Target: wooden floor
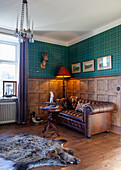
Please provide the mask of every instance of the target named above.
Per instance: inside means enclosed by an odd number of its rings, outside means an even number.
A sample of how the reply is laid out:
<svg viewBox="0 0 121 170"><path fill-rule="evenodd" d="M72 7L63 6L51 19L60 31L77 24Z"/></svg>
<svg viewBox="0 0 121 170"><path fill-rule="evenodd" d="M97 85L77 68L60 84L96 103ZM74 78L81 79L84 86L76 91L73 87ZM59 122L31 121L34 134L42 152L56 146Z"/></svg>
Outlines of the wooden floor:
<svg viewBox="0 0 121 170"><path fill-rule="evenodd" d="M64 147L71 148L73 149L76 157L81 159L81 160L80 164L76 165L70 165L69 163L68 167L60 167L56 166L50 167L41 167L33 169L35 170L85 170L120 170L121 168L121 137L119 134L121 134L121 130L117 128L113 127L112 126L112 132L109 133L103 133L96 135L92 136L91 139L88 139L83 135L77 132L67 128L59 125L58 128L59 134L60 132L60 137L58 137L53 133L52 129L49 129L49 134L48 132L47 138L49 139L53 138L54 139L65 139L68 141L67 142L64 146ZM28 133L42 137L42 133L41 132L44 127L44 125L32 126L34 125L16 125L10 124L8 125L0 125L0 139L2 139L6 137L11 137L19 133L27 132ZM118 132L118 134L112 133L113 132Z"/></svg>

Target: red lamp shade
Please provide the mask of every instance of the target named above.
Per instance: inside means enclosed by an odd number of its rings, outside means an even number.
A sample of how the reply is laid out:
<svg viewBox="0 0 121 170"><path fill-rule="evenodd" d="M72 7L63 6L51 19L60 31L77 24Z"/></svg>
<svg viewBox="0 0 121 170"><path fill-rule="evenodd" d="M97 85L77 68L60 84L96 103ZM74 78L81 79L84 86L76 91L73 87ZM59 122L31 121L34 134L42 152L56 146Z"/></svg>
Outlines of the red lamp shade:
<svg viewBox="0 0 121 170"><path fill-rule="evenodd" d="M70 73L69 73L67 68L63 66L64 67L60 67L59 71L57 72L57 76L56 77L60 78L64 77L62 78L71 77Z"/></svg>

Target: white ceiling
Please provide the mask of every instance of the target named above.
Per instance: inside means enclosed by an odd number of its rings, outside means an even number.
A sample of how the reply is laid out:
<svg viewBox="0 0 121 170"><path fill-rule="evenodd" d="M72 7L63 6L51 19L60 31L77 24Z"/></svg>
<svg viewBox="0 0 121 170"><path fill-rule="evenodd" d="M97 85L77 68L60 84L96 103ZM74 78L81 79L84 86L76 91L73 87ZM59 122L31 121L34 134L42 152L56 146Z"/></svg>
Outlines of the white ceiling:
<svg viewBox="0 0 121 170"><path fill-rule="evenodd" d="M121 19L121 0L28 0L29 6L29 10L31 15L31 19L34 20L34 34L43 38L47 39L51 39L63 42L69 42L73 41L77 39L81 36L113 22ZM15 30L17 14L19 14L19 18L21 16L20 15L22 0L0 0L0 28L3 28L11 30Z"/></svg>

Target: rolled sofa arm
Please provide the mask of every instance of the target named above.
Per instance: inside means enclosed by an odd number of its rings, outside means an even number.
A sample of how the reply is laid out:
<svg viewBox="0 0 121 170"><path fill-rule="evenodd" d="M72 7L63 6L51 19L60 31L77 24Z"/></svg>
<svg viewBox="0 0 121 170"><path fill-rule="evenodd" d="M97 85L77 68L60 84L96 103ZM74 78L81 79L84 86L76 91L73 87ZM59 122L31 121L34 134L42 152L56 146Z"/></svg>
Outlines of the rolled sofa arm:
<svg viewBox="0 0 121 170"><path fill-rule="evenodd" d="M110 112L114 111L114 110L116 106L114 103L108 102L101 102L103 103L94 104L90 104L85 106L83 112L84 110L84 122L86 120L86 116L89 115L97 114L106 112Z"/></svg>
<svg viewBox="0 0 121 170"><path fill-rule="evenodd" d="M113 112L115 110L116 106L114 103L108 102L99 102L101 103L90 104L85 106L84 111L84 121L86 125L85 135L88 137L91 137L91 135L99 133L106 131L109 131L111 126L111 112Z"/></svg>

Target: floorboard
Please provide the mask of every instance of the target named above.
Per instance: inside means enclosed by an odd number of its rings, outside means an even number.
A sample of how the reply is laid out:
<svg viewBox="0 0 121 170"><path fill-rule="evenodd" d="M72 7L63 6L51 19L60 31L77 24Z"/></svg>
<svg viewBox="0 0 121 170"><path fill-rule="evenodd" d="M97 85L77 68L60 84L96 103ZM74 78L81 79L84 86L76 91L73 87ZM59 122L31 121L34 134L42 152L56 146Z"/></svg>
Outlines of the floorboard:
<svg viewBox="0 0 121 170"><path fill-rule="evenodd" d="M74 151L76 157L81 159L81 161L79 165L70 165L70 164L66 167L60 167L56 166L50 167L42 167L32 169L34 170L85 170L117 170L121 169L121 129L117 127L112 127L110 133L102 133L97 135L93 135L90 140L85 137L85 136L78 132L72 130L66 127L59 125L57 126L60 137L57 137L57 136L52 129L49 129L49 131L47 134L46 138L51 139L67 139L67 143L63 145L65 146L64 147L72 148ZM7 125L0 125L0 139L3 139L7 137L11 137L15 135L23 132L42 137L42 131L44 127L44 124L35 126L33 125L23 125L9 124Z"/></svg>

